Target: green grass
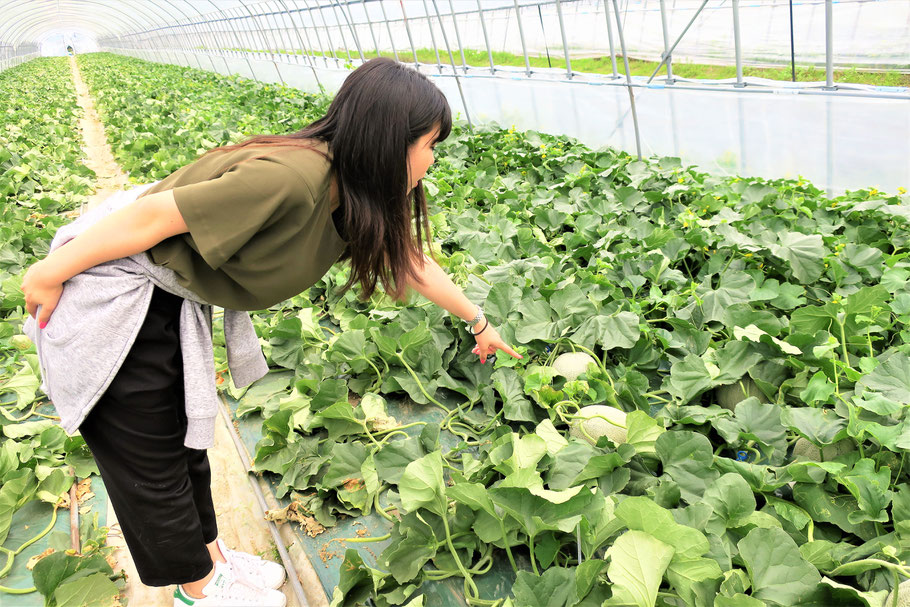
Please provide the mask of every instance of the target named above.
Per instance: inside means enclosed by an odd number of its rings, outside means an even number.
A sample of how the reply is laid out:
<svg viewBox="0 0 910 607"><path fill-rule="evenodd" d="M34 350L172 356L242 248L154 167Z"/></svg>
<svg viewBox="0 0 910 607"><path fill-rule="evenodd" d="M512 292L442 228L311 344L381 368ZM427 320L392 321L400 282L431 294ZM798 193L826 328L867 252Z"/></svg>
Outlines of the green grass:
<svg viewBox="0 0 910 607"><path fill-rule="evenodd" d="M903 73L897 70L889 71L867 71L855 66L844 69L836 69L834 73L835 83L901 87L910 87L910 73ZM736 78L735 65L717 65L673 62L672 66L673 74L681 78L710 79ZM609 56L570 58L573 71L587 73L612 74L612 63ZM775 67L743 67L743 75L782 81L790 81L792 77L790 65ZM549 58L536 56L528 57L532 69L549 67L565 69L564 55L557 49ZM796 65L796 82L812 82L825 81L826 76L824 68ZM524 56L501 52L492 52L494 65L525 67ZM632 76L651 76L658 62L629 59ZM488 52L468 49L464 51L466 63L470 66L489 66ZM436 53L431 49L417 49L418 62L436 64ZM399 59L405 63L413 62L413 52L409 49L399 51ZM440 51L439 59L444 64L450 64L447 51ZM618 74L624 74L622 57L617 55ZM347 51L340 49L335 51L340 59L347 61ZM461 54L453 50L456 65L461 65ZM364 51L364 58L376 57L375 51ZM331 53L310 52L311 55L331 57ZM666 75L666 67L662 67L656 78ZM300 50L283 51L288 54L303 54ZM383 56L394 58L394 53L382 51ZM351 57L357 59L360 55L352 50ZM247 49L225 49L230 50L251 50Z"/></svg>

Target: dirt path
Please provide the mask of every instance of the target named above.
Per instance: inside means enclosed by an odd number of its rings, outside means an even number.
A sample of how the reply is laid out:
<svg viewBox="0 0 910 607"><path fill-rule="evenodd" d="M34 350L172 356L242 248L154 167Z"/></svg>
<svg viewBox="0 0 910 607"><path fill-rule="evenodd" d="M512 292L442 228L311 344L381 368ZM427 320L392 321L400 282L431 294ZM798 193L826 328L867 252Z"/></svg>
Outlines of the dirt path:
<svg viewBox="0 0 910 607"><path fill-rule="evenodd" d="M208 452L212 475L212 488L220 536L228 547L258 555L271 560L278 560L270 531L248 479L248 475L234 444L223 416L219 415L216 424L215 444ZM117 191L129 185L128 179L115 160L88 90L81 78L75 59L71 56L70 63L80 105L86 114L79 125L84 139L85 164L94 170L98 176L97 191L86 207L91 207ZM133 607L171 607L174 602L173 594L175 586L149 587L142 584L136 572L135 566L121 535L114 511L108 501L107 510L107 523L111 530L108 536L108 544L118 547L113 556L118 563L114 570L124 569L128 576L123 595ZM298 571L311 582L304 584L312 607L327 605L320 585L316 592L312 593L314 572L306 564L297 562ZM282 589L288 599L287 607L301 607L287 581ZM290 529L283 525L282 536L297 561ZM271 508L278 504L267 504Z"/></svg>
<svg viewBox="0 0 910 607"><path fill-rule="evenodd" d="M93 170L97 175L96 192L89 201L87 207L91 208L96 204L129 184L128 176L123 172L114 158L105 133L104 127L99 118L92 99L78 69L75 57L69 57L70 64L77 94L77 103L83 109L84 115L80 120L80 131L84 142L83 147L85 158L84 164Z"/></svg>

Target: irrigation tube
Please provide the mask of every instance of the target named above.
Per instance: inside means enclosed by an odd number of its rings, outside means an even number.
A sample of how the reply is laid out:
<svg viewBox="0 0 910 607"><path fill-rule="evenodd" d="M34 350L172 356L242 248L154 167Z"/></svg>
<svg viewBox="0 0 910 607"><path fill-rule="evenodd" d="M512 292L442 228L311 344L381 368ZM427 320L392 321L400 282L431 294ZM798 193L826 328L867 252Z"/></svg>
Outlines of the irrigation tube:
<svg viewBox="0 0 910 607"><path fill-rule="evenodd" d="M269 510L257 478L251 470L251 464L248 458L245 447L237 435L230 418L229 409L222 394L219 394L220 406L220 412L225 422L238 454L248 474L249 480L262 512ZM296 569L279 533L277 526L273 521L266 521L277 549L288 574L289 581L301 607L310 607L297 575Z"/></svg>

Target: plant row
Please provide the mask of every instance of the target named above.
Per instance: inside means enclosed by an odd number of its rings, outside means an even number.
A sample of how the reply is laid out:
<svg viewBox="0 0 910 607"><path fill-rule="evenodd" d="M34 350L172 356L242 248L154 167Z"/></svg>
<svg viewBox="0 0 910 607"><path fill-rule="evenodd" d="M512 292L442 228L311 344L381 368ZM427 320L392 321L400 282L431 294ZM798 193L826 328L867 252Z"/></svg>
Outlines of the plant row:
<svg viewBox="0 0 910 607"><path fill-rule="evenodd" d="M113 601L119 594L123 575L115 575L107 558L111 550L103 546L106 529L97 527L97 515L84 517L80 526L80 554L74 554L69 533L52 532L60 507L69 508L68 491L76 479L99 472L81 436L68 437L47 412L46 400L38 395L40 381L37 355L29 339L21 333L25 303L19 286L26 268L47 254L55 229L71 220L92 193L95 174L80 161L83 157L78 122L81 112L76 100L70 69L65 59L43 57L0 73L0 191L4 195L0 213L0 372L0 604L15 603L15 596L40 591L47 606L85 604L95 601ZM33 588L15 588L4 585L4 579L23 558L23 551L46 536L49 548L40 559L27 562L35 583ZM7 545L11 527L29 529L30 539L15 545ZM52 505L51 511L34 507L42 502ZM92 506L84 506L79 513L89 514Z"/></svg>

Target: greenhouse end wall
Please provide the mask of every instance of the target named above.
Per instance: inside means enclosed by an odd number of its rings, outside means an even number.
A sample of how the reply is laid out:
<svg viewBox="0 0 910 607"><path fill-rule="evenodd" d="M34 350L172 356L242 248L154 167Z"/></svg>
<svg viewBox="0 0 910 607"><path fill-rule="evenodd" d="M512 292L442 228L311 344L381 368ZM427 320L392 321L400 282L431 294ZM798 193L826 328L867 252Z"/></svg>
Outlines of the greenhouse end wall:
<svg viewBox="0 0 910 607"><path fill-rule="evenodd" d="M904 95L873 97L851 96L849 91L826 93L786 87L786 83L756 82L752 90L732 89L707 90L658 84L646 86L644 79L634 79L642 155L675 156L710 173L774 178L803 176L830 195L871 187L887 192L910 186L910 98ZM536 70L534 79L525 77L523 70L498 69L499 75L472 73L454 75L451 69L425 65L420 68L445 92L453 111L481 125L490 123L575 137L591 147L612 146L636 154L634 127L627 89L622 81L594 75L580 75L573 81L566 81L562 70L552 70L552 79ZM283 84L312 92L337 90L350 71L236 56L168 51L164 56L142 49L109 49L123 54Z"/></svg>

